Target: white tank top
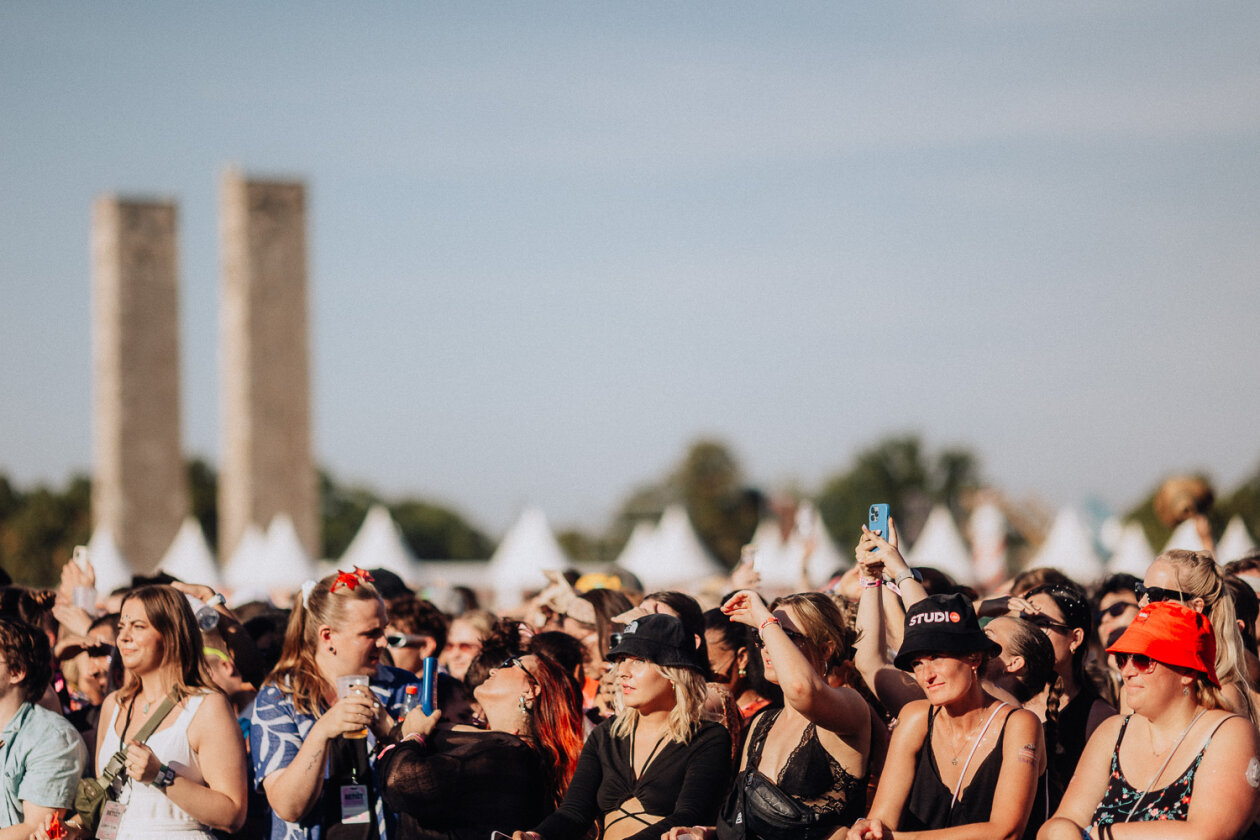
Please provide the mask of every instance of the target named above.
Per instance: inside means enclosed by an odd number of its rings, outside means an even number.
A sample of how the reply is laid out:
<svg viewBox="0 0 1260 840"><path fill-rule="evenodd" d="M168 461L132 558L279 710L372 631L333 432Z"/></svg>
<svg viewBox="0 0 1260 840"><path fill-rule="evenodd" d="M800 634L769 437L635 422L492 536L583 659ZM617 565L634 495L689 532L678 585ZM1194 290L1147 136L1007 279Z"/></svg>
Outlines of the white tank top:
<svg viewBox="0 0 1260 840"><path fill-rule="evenodd" d="M187 840L197 837L213 838L207 826L200 823L170 801L162 791L148 784L137 783L128 778L125 783L115 780L116 799L125 806L117 840L154 840L176 834ZM163 764L170 766L180 776L204 785L197 757L188 743L188 728L205 696L201 694L189 697L183 710L172 710L171 715L178 715L173 725L159 729L147 739L146 744ZM120 738L116 730L119 708L117 702L107 726L97 762L97 767L102 769L120 745Z"/></svg>

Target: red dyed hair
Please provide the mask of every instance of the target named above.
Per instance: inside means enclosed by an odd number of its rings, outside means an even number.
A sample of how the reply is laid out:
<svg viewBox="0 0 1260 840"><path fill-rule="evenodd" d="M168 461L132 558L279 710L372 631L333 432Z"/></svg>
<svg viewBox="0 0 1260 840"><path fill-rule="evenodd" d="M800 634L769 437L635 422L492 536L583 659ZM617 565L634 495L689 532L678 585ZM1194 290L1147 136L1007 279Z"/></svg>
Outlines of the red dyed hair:
<svg viewBox="0 0 1260 840"><path fill-rule="evenodd" d="M583 725L581 697L571 678L559 664L546 655L535 652L533 655L539 663L537 671L531 674L538 686L532 713L533 736L538 750L543 756L550 775L549 779L553 805L558 805L573 775L583 744Z"/></svg>

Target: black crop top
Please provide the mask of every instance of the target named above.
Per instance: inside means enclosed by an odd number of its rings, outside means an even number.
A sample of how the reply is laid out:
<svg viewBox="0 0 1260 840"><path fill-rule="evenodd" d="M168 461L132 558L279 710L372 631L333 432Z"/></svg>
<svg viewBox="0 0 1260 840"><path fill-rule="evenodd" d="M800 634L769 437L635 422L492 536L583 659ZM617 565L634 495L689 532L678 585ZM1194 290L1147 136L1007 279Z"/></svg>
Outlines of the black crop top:
<svg viewBox="0 0 1260 840"><path fill-rule="evenodd" d="M646 825L631 840L657 840L673 826L713 825L731 775L730 736L724 727L714 722L703 722L688 743L667 742L660 746L645 767L642 776L635 778L630 754L632 739L611 736L612 719L601 724L588 738L561 806L534 829L548 840L576 840L605 815L618 812L621 805L637 797L643 811L630 815Z"/></svg>

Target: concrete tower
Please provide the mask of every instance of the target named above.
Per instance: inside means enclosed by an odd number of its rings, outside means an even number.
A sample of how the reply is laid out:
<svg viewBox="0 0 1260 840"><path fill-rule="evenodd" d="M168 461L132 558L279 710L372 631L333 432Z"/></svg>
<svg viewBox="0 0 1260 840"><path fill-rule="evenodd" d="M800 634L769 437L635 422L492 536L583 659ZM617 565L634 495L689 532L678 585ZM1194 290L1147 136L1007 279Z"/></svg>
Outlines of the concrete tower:
<svg viewBox="0 0 1260 840"><path fill-rule="evenodd" d="M222 181L221 394L223 453L219 486L220 556L230 558L249 524L265 529L276 515L290 515L304 548L314 558L320 554L317 484L311 449L306 281L305 190L301 183L248 180L237 171L227 171Z"/></svg>
<svg viewBox="0 0 1260 840"><path fill-rule="evenodd" d="M92 491L93 527L107 527L135 571L152 571L176 535L189 504L181 450L177 268L177 212L174 203L126 200L106 195L95 202L93 210L92 253L93 260L94 464Z"/></svg>

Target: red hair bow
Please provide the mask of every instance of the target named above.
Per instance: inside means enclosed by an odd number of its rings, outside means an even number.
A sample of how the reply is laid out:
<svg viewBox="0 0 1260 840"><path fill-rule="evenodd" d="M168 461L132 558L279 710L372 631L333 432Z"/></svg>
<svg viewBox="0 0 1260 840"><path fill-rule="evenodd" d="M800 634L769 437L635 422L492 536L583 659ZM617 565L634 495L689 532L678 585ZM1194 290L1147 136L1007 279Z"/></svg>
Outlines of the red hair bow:
<svg viewBox="0 0 1260 840"><path fill-rule="evenodd" d="M330 587L330 592L336 593L340 584L353 591L362 581L373 582L374 580L370 573L356 566L352 572L339 572L337 577Z"/></svg>

